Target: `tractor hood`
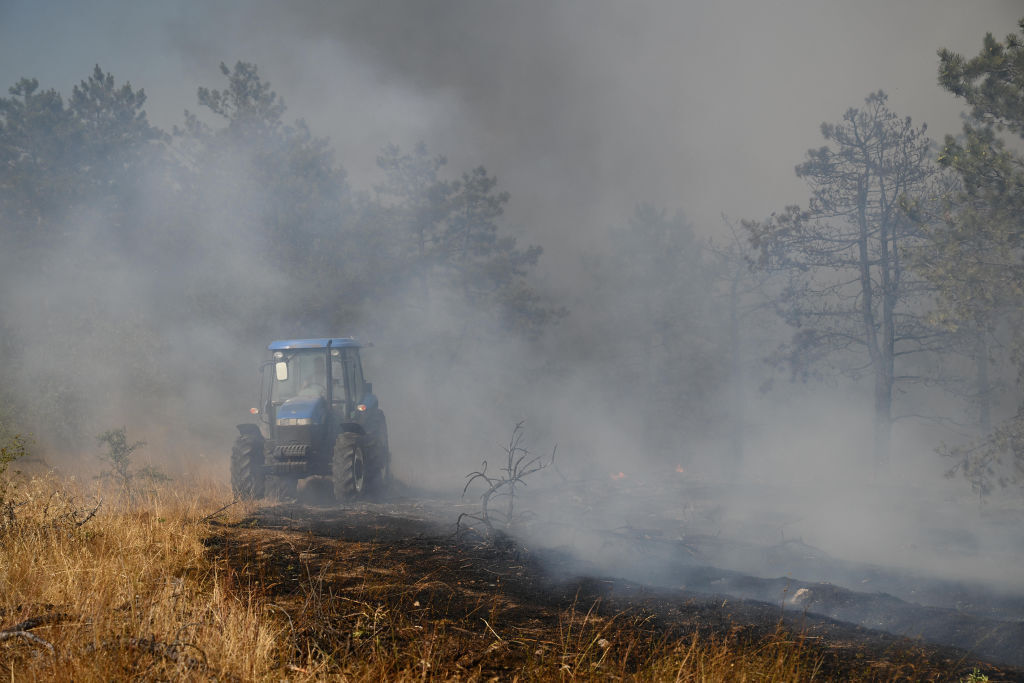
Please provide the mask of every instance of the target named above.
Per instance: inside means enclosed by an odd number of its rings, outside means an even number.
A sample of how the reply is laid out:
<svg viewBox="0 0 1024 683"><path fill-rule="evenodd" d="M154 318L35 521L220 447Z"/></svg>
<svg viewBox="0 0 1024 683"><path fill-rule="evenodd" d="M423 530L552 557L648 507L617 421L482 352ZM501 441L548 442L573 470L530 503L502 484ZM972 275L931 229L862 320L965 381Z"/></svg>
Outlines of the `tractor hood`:
<svg viewBox="0 0 1024 683"><path fill-rule="evenodd" d="M322 423L327 412L326 400L321 397L299 397L290 398L277 409L276 417L279 425L313 425Z"/></svg>

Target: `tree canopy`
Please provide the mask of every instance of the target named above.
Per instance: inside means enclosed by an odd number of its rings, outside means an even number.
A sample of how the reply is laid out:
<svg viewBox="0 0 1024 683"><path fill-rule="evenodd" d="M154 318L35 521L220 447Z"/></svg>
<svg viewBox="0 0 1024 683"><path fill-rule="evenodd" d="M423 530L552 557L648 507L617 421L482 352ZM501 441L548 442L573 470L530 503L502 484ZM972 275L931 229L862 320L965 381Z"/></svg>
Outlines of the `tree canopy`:
<svg viewBox="0 0 1024 683"><path fill-rule="evenodd" d="M906 216L900 205L900 197L926 194L933 172L924 126L914 126L909 117L901 117L889 108L885 92L870 93L862 107L849 109L838 124L824 123L820 128L827 145L807 151L807 160L795 168L797 176L805 179L812 193L806 210L793 205L764 221L745 222L763 267L787 272L790 282L778 304L788 323L796 329L791 341L779 351L795 372L804 375L823 366L853 378L868 375L874 380L875 461L880 465L887 463L893 414L893 391L898 380L907 379L897 368L897 359L925 350L933 341L933 334L914 307L921 289L904 262L904 250L921 240L918 226Z"/></svg>
<svg viewBox="0 0 1024 683"><path fill-rule="evenodd" d="M1004 348L1017 367L1017 409L989 433L968 444L945 449L954 460L953 472L961 472L984 494L997 485L1024 484L1024 401L1020 400L1019 388L1024 372L1024 157L1000 135L1013 133L1019 143L1024 134L1024 20L1020 20L1020 34L1010 34L1002 42L987 33L979 53L969 59L946 49L939 50L939 84L971 106L972 117L965 122L961 137L947 136L938 160L957 175L960 186L946 195L940 207L941 215L929 230L929 242L916 253L919 270L937 290L937 318L948 327L975 327L984 342L984 362Z"/></svg>
<svg viewBox="0 0 1024 683"><path fill-rule="evenodd" d="M938 156L924 126L892 110L882 90L820 128L823 144L809 151L794 172L807 184L808 201L744 223L744 238L722 247L678 208L633 201L604 225L572 226L585 245L566 245L559 266L572 263L577 281L556 291L548 281L545 225L521 225L500 164L460 166L422 143L409 147L385 143L368 178L351 178L332 143L291 112L263 72L250 62L221 63L214 82L197 88L193 107L169 133L150 124L145 92L96 66L67 94L44 88L33 78L19 79L0 102L0 357L11 370L0 419L33 421L65 448L108 427L98 416L128 411L159 427L169 405L206 423L191 431L223 434L222 406L249 401L252 358L238 358L242 345L257 355L268 338L356 333L389 340L403 360L403 380L432 398L412 410L428 425L445 424L473 386L474 417L528 401L539 391L564 391L610 429L629 432L642 451L674 459L700 438L725 443L738 461L756 372L748 361L760 353L798 379L827 378L856 388L873 417L873 463L885 466L895 421L921 415L934 387L967 387L941 418L953 421L974 410L975 441L944 451L981 491L1015 480L1024 469L1024 419L1019 387L996 381L1008 366L1024 376L1024 112L1024 24L1001 41L987 35L975 58L940 50L939 83L973 109L960 136L947 136ZM748 316L743 311L772 309L781 316Z"/></svg>
<svg viewBox="0 0 1024 683"><path fill-rule="evenodd" d="M430 157L422 146L408 156L392 145L380 154L385 180L377 195L355 195L328 139L314 135L303 119L289 121L285 104L254 64L239 62L221 66L222 86L197 88L198 110L186 112L183 125L167 134L148 123L145 91L121 83L98 66L66 97L32 79L20 79L0 101L0 230L4 239L0 327L4 328L3 359L19 369L8 384L29 389L12 393L25 408L4 413L28 416L66 447L80 434L100 432L96 414L118 408L95 398L106 397L159 423L157 405L182 385L180 367L196 368L231 401L247 395L249 387L231 386L237 373L236 345L249 342L256 350L273 337L352 333L381 327L374 320L386 317L393 333L414 334L416 311L390 306L397 313L379 314L378 309L424 289L452 298L495 331L533 340L563 312L529 281L542 253L540 246L523 246L503 218L510 196L483 167L442 178L443 157ZM24 305L26 288L33 292L37 306ZM486 344L485 338L464 338L466 344ZM146 399L130 399L127 387Z"/></svg>

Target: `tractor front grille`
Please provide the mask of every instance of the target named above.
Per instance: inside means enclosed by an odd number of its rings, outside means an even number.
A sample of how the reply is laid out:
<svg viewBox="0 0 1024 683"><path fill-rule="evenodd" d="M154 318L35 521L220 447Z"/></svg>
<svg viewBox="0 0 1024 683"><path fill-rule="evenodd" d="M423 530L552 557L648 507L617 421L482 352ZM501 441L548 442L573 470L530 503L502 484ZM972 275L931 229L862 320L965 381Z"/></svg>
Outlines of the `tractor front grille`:
<svg viewBox="0 0 1024 683"><path fill-rule="evenodd" d="M309 468L312 451L312 446L308 444L296 443L276 444L268 451L269 461L264 467L264 475L295 478L301 478L312 473Z"/></svg>
<svg viewBox="0 0 1024 683"><path fill-rule="evenodd" d="M284 444L275 447L272 454L272 459L276 461L290 461L288 462L300 461L304 462L308 460L312 446L308 444Z"/></svg>
<svg viewBox="0 0 1024 683"><path fill-rule="evenodd" d="M265 462L264 471L265 475L295 478L318 475L329 475L331 470L331 451L323 449L318 443L314 443L292 440L285 442L268 440L265 445Z"/></svg>
<svg viewBox="0 0 1024 683"><path fill-rule="evenodd" d="M296 478L301 478L310 474L307 467L307 463L303 461L294 462L276 462L264 466L264 474L272 476Z"/></svg>

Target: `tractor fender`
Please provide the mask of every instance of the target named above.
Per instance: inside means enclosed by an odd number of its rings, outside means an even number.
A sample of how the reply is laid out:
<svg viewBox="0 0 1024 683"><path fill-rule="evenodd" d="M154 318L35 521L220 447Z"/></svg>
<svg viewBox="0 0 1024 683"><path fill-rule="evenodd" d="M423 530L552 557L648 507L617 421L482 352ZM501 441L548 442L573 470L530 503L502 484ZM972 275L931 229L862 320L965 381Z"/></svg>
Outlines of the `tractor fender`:
<svg viewBox="0 0 1024 683"><path fill-rule="evenodd" d="M365 428L358 422L347 421L341 423L339 433L350 432L360 434L360 435L365 434Z"/></svg>
<svg viewBox="0 0 1024 683"><path fill-rule="evenodd" d="M262 437L258 425L253 423L245 423L243 424L238 424L237 429L242 437L250 436L255 437Z"/></svg>

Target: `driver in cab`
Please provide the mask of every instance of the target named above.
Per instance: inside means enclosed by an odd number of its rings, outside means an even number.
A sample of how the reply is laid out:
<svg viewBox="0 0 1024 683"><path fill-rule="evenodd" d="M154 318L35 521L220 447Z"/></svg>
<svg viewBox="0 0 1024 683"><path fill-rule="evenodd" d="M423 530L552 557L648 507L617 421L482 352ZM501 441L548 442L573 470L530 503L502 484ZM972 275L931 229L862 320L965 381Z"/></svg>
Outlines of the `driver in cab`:
<svg viewBox="0 0 1024 683"><path fill-rule="evenodd" d="M326 398L326 375L323 360L318 358L313 368L313 374L304 381L298 395L305 397L321 397Z"/></svg>

